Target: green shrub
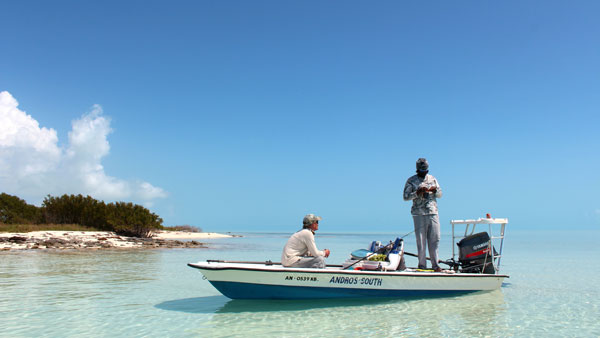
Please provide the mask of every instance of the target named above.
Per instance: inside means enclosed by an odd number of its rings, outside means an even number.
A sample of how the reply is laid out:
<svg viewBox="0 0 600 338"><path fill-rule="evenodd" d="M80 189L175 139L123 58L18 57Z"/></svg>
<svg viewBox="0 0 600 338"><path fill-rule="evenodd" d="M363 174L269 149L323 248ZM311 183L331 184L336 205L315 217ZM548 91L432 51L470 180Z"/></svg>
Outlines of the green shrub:
<svg viewBox="0 0 600 338"><path fill-rule="evenodd" d="M28 204L23 200L16 196L14 196L4 193L0 193L0 223L9 224L33 224L40 223L42 219L42 213L39 207Z"/></svg>
<svg viewBox="0 0 600 338"><path fill-rule="evenodd" d="M136 237L150 237L152 230L163 229L162 224L163 220L158 216L142 206L131 203L121 202L106 204L89 196L75 195L63 195L59 197L47 196L44 200L41 208L29 204L17 197L2 193L0 197L0 223L9 224L46 224L53 228L68 224L104 231L113 231L121 235ZM28 227L32 229L39 227Z"/></svg>
<svg viewBox="0 0 600 338"><path fill-rule="evenodd" d="M102 201L98 201L89 196L83 197L81 194L77 195L65 195L58 197L53 197L49 195L44 199L43 206L44 223L71 224L80 224L88 227L92 227L104 230L111 230L106 220L106 204Z"/></svg>
<svg viewBox="0 0 600 338"><path fill-rule="evenodd" d="M159 229L162 229L162 219L147 209L139 205L135 205L131 203L119 202L107 204L107 222L117 234L127 236L147 238L151 236L152 231Z"/></svg>

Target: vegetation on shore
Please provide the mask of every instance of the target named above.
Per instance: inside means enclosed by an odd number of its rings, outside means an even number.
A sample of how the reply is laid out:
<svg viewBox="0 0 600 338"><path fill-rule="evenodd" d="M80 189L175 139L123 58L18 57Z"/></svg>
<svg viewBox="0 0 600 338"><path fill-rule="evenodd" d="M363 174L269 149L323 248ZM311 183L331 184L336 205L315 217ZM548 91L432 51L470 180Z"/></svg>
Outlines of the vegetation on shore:
<svg viewBox="0 0 600 338"><path fill-rule="evenodd" d="M0 223L0 232L21 233L41 231L104 231L96 228L82 226L78 224L8 224Z"/></svg>
<svg viewBox="0 0 600 338"><path fill-rule="evenodd" d="M59 197L47 196L40 207L28 204L17 196L0 193L0 231L21 232L52 230L95 231L113 231L120 235L145 238L151 236L152 231L165 229L162 224L162 218L140 205L124 202L105 203L89 196L75 195L63 195Z"/></svg>
<svg viewBox="0 0 600 338"><path fill-rule="evenodd" d="M200 232L202 232L202 229L194 226L188 225L182 225L178 226L163 226L163 230L170 231L176 231L191 232L195 233Z"/></svg>

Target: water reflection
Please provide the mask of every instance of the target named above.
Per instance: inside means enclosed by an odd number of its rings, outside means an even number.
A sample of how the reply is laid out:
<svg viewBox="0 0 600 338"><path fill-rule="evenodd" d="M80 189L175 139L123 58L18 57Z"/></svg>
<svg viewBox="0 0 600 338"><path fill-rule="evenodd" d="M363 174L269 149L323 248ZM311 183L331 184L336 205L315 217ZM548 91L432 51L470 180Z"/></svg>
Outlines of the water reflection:
<svg viewBox="0 0 600 338"><path fill-rule="evenodd" d="M378 299L325 299L303 300L232 300L224 296L210 296L208 297L198 297L166 301L156 305L156 307L164 310L177 311L192 313L233 313L256 312L297 311L302 311L312 309L316 309L342 307L364 306L394 302L398 302L397 299L382 298Z"/></svg>
<svg viewBox="0 0 600 338"><path fill-rule="evenodd" d="M215 313L229 301L229 298L222 296L210 296L206 297L201 297L189 298L166 301L155 305L155 307L164 310L192 313L209 313L207 314Z"/></svg>
<svg viewBox="0 0 600 338"><path fill-rule="evenodd" d="M207 314L199 329L203 333L212 336L252 336L253 333L276 336L283 332L295 332L304 337L347 336L422 336L426 337L447 335L456 336L483 336L496 335L500 332L510 332L508 324L501 319L505 317L506 305L501 290L482 292L457 297L437 298L393 299L290 300L229 300L222 296L202 297L174 300L161 303L155 307L165 310Z"/></svg>
<svg viewBox="0 0 600 338"><path fill-rule="evenodd" d="M317 299L313 300L231 300L218 309L216 313L232 313L255 312L293 311L303 311L315 309L346 307L366 306L393 302L397 302L397 299Z"/></svg>

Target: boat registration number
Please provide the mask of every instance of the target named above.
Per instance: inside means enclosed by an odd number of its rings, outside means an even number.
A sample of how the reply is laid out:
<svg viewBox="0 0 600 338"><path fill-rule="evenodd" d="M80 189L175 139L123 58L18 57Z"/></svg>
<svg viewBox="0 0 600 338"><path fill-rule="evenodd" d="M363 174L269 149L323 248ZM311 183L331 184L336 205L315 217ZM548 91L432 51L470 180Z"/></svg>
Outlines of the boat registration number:
<svg viewBox="0 0 600 338"><path fill-rule="evenodd" d="M307 281L318 281L317 277L311 276L287 276L286 275L285 280Z"/></svg>

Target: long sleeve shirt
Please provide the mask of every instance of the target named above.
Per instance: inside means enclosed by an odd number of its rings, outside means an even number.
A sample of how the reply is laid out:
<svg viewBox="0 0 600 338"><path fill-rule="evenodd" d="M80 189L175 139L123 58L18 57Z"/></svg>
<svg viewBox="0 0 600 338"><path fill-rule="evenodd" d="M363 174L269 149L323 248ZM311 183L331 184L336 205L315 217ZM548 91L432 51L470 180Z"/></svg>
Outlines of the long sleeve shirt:
<svg viewBox="0 0 600 338"><path fill-rule="evenodd" d="M312 231L308 229L302 229L291 236L284 247L281 260L283 266L289 266L300 260L300 257L305 256L325 256L324 252L317 249Z"/></svg>
<svg viewBox="0 0 600 338"><path fill-rule="evenodd" d="M427 174L424 178L420 178L417 174L411 177L407 180L404 191L403 197L405 201L414 201L411 210L411 214L415 216L420 215L429 215L438 214L438 211L436 198L442 198L442 189L434 176ZM434 187L438 190L434 193L427 192L421 197L418 196L416 192L421 187L429 188Z"/></svg>

